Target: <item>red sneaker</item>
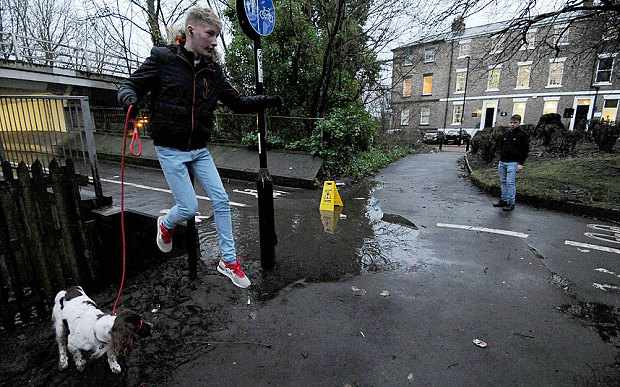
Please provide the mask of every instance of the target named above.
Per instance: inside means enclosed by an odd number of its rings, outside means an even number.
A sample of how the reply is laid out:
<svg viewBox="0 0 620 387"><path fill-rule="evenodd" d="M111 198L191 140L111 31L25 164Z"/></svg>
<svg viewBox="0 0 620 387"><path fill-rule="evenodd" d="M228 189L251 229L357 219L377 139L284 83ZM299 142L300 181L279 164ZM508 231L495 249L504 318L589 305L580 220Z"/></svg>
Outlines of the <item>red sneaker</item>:
<svg viewBox="0 0 620 387"><path fill-rule="evenodd" d="M167 253L172 250L172 238L174 233L174 229L172 230L167 229L162 223L165 216L160 216L157 220L157 233L156 242L158 247L162 252Z"/></svg>
<svg viewBox="0 0 620 387"><path fill-rule="evenodd" d="M247 277L242 268L238 260L231 263L227 263L221 260L220 259L217 269L220 273L230 278L233 284L241 288L246 288L251 285L250 281Z"/></svg>

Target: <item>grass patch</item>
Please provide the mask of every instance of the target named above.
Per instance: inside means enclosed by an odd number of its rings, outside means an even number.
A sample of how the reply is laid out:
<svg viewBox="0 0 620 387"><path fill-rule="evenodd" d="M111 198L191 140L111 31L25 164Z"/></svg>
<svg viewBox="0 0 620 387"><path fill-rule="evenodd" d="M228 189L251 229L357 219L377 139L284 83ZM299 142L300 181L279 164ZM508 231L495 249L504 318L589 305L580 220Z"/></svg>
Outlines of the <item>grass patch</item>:
<svg viewBox="0 0 620 387"><path fill-rule="evenodd" d="M372 175L380 169L401 158L413 153L413 149L408 147L396 146L389 149L373 148L354 156L350 164L344 168L343 175L345 176L349 176L357 180L363 177Z"/></svg>
<svg viewBox="0 0 620 387"><path fill-rule="evenodd" d="M534 197L542 199L578 203L605 209L618 209L620 205L620 154L569 159L541 160L528 160L524 168L517 176L517 198L520 195ZM497 168L488 168L473 169L472 177L480 182L484 189L499 191L499 180Z"/></svg>

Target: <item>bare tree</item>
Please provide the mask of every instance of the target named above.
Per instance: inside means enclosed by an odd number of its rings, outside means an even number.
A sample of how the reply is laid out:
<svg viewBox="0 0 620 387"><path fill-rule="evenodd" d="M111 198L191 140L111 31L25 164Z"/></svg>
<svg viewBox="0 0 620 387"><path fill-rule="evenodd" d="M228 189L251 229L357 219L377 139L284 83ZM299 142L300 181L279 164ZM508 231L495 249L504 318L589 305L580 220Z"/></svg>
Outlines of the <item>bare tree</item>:
<svg viewBox="0 0 620 387"><path fill-rule="evenodd" d="M59 56L71 55L64 48L74 36L76 29L76 21L73 10L73 0L5 0L3 19L10 32L18 36L17 42L25 59L29 61L44 59L46 64L53 65ZM43 59L35 57L36 47L44 53ZM14 47L15 51L19 47Z"/></svg>

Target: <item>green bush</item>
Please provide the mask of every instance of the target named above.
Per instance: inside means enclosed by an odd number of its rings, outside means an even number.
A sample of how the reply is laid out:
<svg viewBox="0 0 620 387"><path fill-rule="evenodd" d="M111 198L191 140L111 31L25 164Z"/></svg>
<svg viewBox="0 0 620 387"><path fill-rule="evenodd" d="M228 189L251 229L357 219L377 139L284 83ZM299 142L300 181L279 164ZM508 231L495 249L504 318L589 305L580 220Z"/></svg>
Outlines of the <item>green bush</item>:
<svg viewBox="0 0 620 387"><path fill-rule="evenodd" d="M351 177L355 179L358 179L372 174L396 160L405 156L412 152L410 147L397 146L390 149L374 148L361 153L353 157L352 161L343 169L343 174Z"/></svg>
<svg viewBox="0 0 620 387"><path fill-rule="evenodd" d="M610 153L612 153L617 140L620 136L620 124L607 122L606 121L592 120L590 124L591 128L592 136L598 147L600 151Z"/></svg>
<svg viewBox="0 0 620 387"><path fill-rule="evenodd" d="M374 136L378 127L377 121L360 105L351 105L335 109L324 119L317 124L310 138L289 144L288 149L296 149L308 151L322 158L324 162L323 167L325 176L332 176L343 174L347 166L352 162L354 157L360 153L369 150L372 145Z"/></svg>
<svg viewBox="0 0 620 387"><path fill-rule="evenodd" d="M254 132L249 132L243 135L241 139L241 144L247 146L252 149L258 149L258 131L252 131ZM268 149L281 149L285 148L285 144L283 140L277 135L268 132L266 139Z"/></svg>

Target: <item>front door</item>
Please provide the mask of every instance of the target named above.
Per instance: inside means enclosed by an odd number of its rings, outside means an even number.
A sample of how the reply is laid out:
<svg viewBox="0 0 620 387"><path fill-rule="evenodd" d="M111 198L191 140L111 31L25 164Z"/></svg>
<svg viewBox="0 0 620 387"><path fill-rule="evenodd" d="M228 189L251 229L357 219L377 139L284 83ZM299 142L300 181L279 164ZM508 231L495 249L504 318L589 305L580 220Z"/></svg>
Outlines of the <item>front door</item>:
<svg viewBox="0 0 620 387"><path fill-rule="evenodd" d="M493 107L488 107L486 108L484 124L484 128L491 128L493 125L493 121L495 110L495 108Z"/></svg>
<svg viewBox="0 0 620 387"><path fill-rule="evenodd" d="M584 131L585 129L588 117L588 114L590 106L588 105L578 105L576 110L575 113L575 120L574 127L573 129L577 131Z"/></svg>

